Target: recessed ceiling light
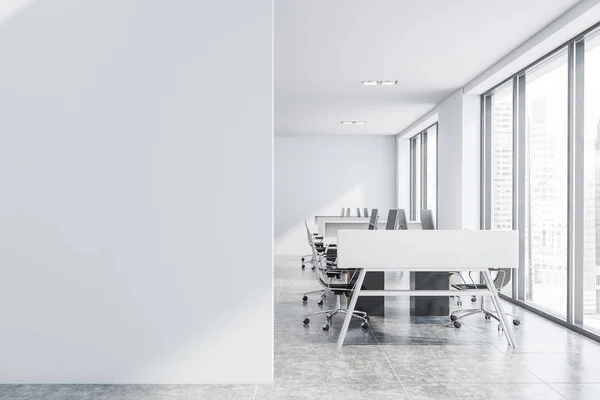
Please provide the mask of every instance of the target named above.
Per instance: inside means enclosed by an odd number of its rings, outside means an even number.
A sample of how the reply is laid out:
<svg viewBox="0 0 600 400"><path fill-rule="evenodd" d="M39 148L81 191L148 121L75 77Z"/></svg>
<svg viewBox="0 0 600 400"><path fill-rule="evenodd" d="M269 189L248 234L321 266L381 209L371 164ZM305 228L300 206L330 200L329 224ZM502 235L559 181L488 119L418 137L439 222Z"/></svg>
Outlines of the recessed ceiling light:
<svg viewBox="0 0 600 400"><path fill-rule="evenodd" d="M361 125L366 123L366 121L341 121L342 124L351 125Z"/></svg>
<svg viewBox="0 0 600 400"><path fill-rule="evenodd" d="M398 81L392 80L388 80L386 81L379 81L378 83L381 85L388 86L395 85L399 82Z"/></svg>
<svg viewBox="0 0 600 400"><path fill-rule="evenodd" d="M378 81L372 81L366 80L368 81L360 81L360 84L363 85L371 86L379 84L378 83Z"/></svg>

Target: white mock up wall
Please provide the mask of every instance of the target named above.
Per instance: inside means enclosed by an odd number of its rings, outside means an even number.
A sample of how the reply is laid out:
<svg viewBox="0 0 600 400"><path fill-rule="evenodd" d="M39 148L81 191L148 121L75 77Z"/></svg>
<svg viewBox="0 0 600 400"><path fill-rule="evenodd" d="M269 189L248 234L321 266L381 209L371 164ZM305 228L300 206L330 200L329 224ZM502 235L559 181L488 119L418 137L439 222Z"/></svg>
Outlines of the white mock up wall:
<svg viewBox="0 0 600 400"><path fill-rule="evenodd" d="M396 192L396 144L394 136L374 136L370 137L358 136L337 137L329 136L275 136L275 181L274 185L275 201L275 255L293 255L308 254L310 250L307 242L304 220L314 225L314 215L340 215L341 207L350 207L354 217L356 214L356 207L372 209L378 208L384 219L389 208L394 208Z"/></svg>
<svg viewBox="0 0 600 400"><path fill-rule="evenodd" d="M247 1L43 0L30 2L0 25L0 295L0 383L269 383L272 379L272 19L271 0ZM242 218L229 211L245 208Z"/></svg>

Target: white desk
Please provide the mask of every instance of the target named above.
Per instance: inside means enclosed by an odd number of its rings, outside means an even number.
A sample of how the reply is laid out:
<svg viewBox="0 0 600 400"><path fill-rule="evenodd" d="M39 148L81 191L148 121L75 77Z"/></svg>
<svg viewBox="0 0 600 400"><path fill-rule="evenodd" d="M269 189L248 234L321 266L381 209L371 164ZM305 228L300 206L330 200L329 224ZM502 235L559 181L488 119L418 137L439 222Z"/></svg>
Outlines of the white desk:
<svg viewBox="0 0 600 400"><path fill-rule="evenodd" d="M488 289L468 290L459 291L461 295L483 295L491 297L509 345L514 347L512 332L501 304L490 274L489 268L519 268L519 248L518 231L471 231L455 230L388 231L384 230L378 231L340 230L338 234L337 247L338 267L343 268L356 268L360 271L337 344L338 348L342 347L358 297L365 296L452 296L458 293L454 290L361 290L366 273L374 271L414 271L418 272L443 271L480 271Z"/></svg>
<svg viewBox="0 0 600 400"><path fill-rule="evenodd" d="M368 230L369 218L357 217L315 217L317 224L317 230L320 235L332 242L337 236L338 231L343 230ZM411 221L407 223L408 230L421 229L421 223L418 222ZM384 230L387 222L385 219L379 219L377 225L377 230Z"/></svg>

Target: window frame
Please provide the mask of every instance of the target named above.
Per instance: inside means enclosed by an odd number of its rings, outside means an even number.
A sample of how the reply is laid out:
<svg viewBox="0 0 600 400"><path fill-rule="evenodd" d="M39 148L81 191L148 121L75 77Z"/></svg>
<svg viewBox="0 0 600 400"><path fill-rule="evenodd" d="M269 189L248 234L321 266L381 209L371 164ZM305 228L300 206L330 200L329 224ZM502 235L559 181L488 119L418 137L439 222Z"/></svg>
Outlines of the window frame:
<svg viewBox="0 0 600 400"><path fill-rule="evenodd" d="M485 92L481 96L481 199L481 229L491 229L491 99L496 90L512 82L513 90L513 228L519 231L520 246L519 259L519 268L514 276L512 295L500 294L502 298L597 341L600 341L600 332L585 326L583 321L584 295L584 231L585 227L584 210L584 101L585 41L590 36L600 34L600 22L559 46ZM567 304L566 317L560 317L532 303L526 301L525 296L525 209L525 156L526 122L525 118L526 74L560 52L566 50L568 59L567 124L568 145L567 154L567 289Z"/></svg>
<svg viewBox="0 0 600 400"><path fill-rule="evenodd" d="M427 199L428 182L427 175L427 160L432 157L428 152L429 130L435 127L435 135L436 149L434 157L435 159L435 207L432 211L437 221L438 187L438 157L439 127L437 121L422 130L410 138L410 200L409 219L412 221L420 221L420 210L428 208ZM417 168L416 145L418 139L420 141L419 168ZM417 181L420 185L417 191ZM420 209L416 209L419 204ZM416 175L419 170L419 176Z"/></svg>

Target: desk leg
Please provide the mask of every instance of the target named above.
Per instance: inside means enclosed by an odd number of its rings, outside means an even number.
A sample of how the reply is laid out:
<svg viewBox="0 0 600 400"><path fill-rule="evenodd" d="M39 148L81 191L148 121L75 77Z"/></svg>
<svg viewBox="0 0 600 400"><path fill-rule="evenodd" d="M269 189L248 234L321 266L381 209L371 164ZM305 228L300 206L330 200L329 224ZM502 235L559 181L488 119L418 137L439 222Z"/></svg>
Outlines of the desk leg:
<svg viewBox="0 0 600 400"><path fill-rule="evenodd" d="M507 339L509 345L515 348L515 346L511 330L507 319L502 306L499 299L498 292L494 284L490 273L487 269L483 274L486 285L492 294L491 297L499 319L505 335Z"/></svg>
<svg viewBox="0 0 600 400"><path fill-rule="evenodd" d="M366 270L362 269L356 282L350 303L348 306L346 316L344 320L343 324L337 344L337 348L341 348L343 344L350 322L351 321L358 297L359 297L362 285L366 274Z"/></svg>

